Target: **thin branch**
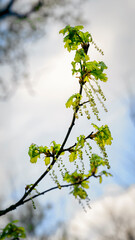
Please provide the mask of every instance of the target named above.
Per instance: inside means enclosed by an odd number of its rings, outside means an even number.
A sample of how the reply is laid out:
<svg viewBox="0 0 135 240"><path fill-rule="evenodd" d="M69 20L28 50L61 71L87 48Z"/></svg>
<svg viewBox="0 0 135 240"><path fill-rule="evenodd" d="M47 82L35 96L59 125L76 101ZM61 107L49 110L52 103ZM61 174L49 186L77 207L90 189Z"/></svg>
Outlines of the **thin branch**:
<svg viewBox="0 0 135 240"><path fill-rule="evenodd" d="M68 148L62 150L61 152L64 152L69 151L77 145L77 143L75 143L75 144L71 146ZM88 136L84 138L84 140L91 139L95 138L93 136L93 130Z"/></svg>
<svg viewBox="0 0 135 240"><path fill-rule="evenodd" d="M46 170L40 177L33 185L29 190L28 192L24 194L24 195L20 201L24 200L31 192L38 184L47 174L52 168L59 156L63 150L63 148L65 145L67 141L72 129L75 124L75 118L77 111L78 113L79 108L80 107L76 108L76 109L73 115L73 120L72 118L71 124L68 130L64 140L58 153L56 157L54 158L53 156L53 160L49 166ZM81 96L82 92L82 85L80 85L80 89L79 93Z"/></svg>
<svg viewBox="0 0 135 240"><path fill-rule="evenodd" d="M2 210L0 212L0 216L4 215L9 212L15 209L19 206L23 204L24 204L24 200L27 201L27 197L34 189L38 184L47 174L52 168L56 162L56 161L60 155L63 151L65 145L69 137L73 127L75 125L76 115L79 109L79 107L80 101L78 105L78 106L74 112L72 120L69 128L63 142L59 151L55 157L53 155L52 157L53 159L51 163L45 171L37 180L27 192L25 190L25 192L21 199L16 203L7 208L8 209ZM82 95L83 85L84 84L80 84L80 87L79 94ZM90 134L86 137L86 139L91 137L92 135L92 133ZM45 190L48 191L50 190ZM54 189L56 189L55 187Z"/></svg>
<svg viewBox="0 0 135 240"><path fill-rule="evenodd" d="M44 191L29 198L25 200L23 198L15 204L12 205L6 209L0 211L0 216L4 215L9 212L14 210L18 207L31 200L41 195L43 195L48 192L59 188L60 187L56 186L54 187L53 187ZM80 181L80 182L72 184L62 185L60 185L61 188L66 187L72 186L76 184L80 184L82 181ZM29 191L28 192L24 194L24 196L27 195L27 194ZM84 181L87 181L85 180L87 179L83 180Z"/></svg>
<svg viewBox="0 0 135 240"><path fill-rule="evenodd" d="M93 176L93 177L97 177L96 178L100 176L96 176L93 172L91 175L86 178L75 183L65 184L53 187L44 191L33 196L32 197L25 200L24 201L23 203L25 203L32 200L33 199L37 197L45 194L46 193L56 189L60 189L70 187L76 185L78 185L85 181L86 181Z"/></svg>
<svg viewBox="0 0 135 240"><path fill-rule="evenodd" d="M59 152L57 156L58 158L59 156L63 150L64 147L70 134L72 129L75 124L76 115L79 109L79 107L77 107L73 115L72 121L70 126L68 130L64 140L62 144ZM80 83L80 87L79 94L82 95L82 91L83 87Z"/></svg>
<svg viewBox="0 0 135 240"><path fill-rule="evenodd" d="M83 106L85 104L91 102L89 101L89 100L82 103L79 104L79 106Z"/></svg>
<svg viewBox="0 0 135 240"><path fill-rule="evenodd" d="M56 161L63 150L63 148L65 145L67 141L72 129L75 124L75 119L77 118L75 118L77 111L78 113L79 108L80 107L76 108L75 112L74 112L70 127L69 128L67 132L66 136L61 146L60 150L55 158L54 157L53 155L53 159L51 163L45 171L37 180L27 192L25 191L24 195L22 197L17 203L12 205L6 209L5 210L1 210L0 212L0 216L4 215L9 212L16 209L16 208L24 203L24 201L27 197L38 184L47 174L52 168L53 166L56 162ZM80 89L79 93L81 96L82 92L82 86L80 83Z"/></svg>
<svg viewBox="0 0 135 240"><path fill-rule="evenodd" d="M87 180L93 176L94 177L99 177L97 176L93 173L91 175L86 178L75 183L67 184L65 184L53 187L44 191L33 196L27 199L20 202L20 204L16 203L17 204L12 205L8 208L4 210L0 211L0 216L4 215L9 212L14 210L18 207L38 197L47 193L48 192L52 191L56 189L71 187L71 186L78 185Z"/></svg>

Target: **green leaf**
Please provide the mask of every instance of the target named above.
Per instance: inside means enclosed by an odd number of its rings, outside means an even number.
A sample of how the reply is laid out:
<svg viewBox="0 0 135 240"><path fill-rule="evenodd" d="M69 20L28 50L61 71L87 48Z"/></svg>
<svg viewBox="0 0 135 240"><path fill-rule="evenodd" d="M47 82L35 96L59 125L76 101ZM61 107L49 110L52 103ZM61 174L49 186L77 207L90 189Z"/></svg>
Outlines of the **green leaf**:
<svg viewBox="0 0 135 240"><path fill-rule="evenodd" d="M101 185L102 181L102 176L100 176L99 178L99 182Z"/></svg>
<svg viewBox="0 0 135 240"><path fill-rule="evenodd" d="M69 31L70 27L70 25L68 25L63 29L58 32L61 33L64 35L65 35L65 33Z"/></svg>
<svg viewBox="0 0 135 240"><path fill-rule="evenodd" d="M82 199L86 199L87 195L88 196L85 190L79 187L76 187L75 185L73 192L72 190L71 194L72 192L76 199L78 197Z"/></svg>
<svg viewBox="0 0 135 240"><path fill-rule="evenodd" d="M92 123L91 125L96 129L99 130L99 127L95 124Z"/></svg>
<svg viewBox="0 0 135 240"><path fill-rule="evenodd" d="M93 70L92 72L91 70L91 75L93 75L97 81L99 78L101 81L106 82L108 79L106 74L101 72L100 70Z"/></svg>
<svg viewBox="0 0 135 240"><path fill-rule="evenodd" d="M50 164L50 157L47 157L44 159L45 163L46 166Z"/></svg>
<svg viewBox="0 0 135 240"><path fill-rule="evenodd" d="M91 73L90 74L94 76L96 80L100 79L101 81L106 82L108 79L106 74L102 72L106 69L107 69L107 67L103 61L99 62L95 61L90 61L92 62L87 62L86 65L87 71Z"/></svg>
<svg viewBox="0 0 135 240"><path fill-rule="evenodd" d="M61 145L60 144L56 144L56 142L54 141L51 142L52 145L50 149L51 152L55 154L57 154L59 152Z"/></svg>
<svg viewBox="0 0 135 240"><path fill-rule="evenodd" d="M90 61L92 62L87 62L86 65L87 70L90 71L95 70L97 68L98 64L98 62L96 61Z"/></svg>
<svg viewBox="0 0 135 240"><path fill-rule="evenodd" d="M106 125L100 127L100 128L94 124L91 124L95 127L94 128L98 129L98 133L97 133L95 138L94 139L100 147L104 147L106 145L111 145L112 143L113 137L112 139L111 133L108 126Z"/></svg>
<svg viewBox="0 0 135 240"><path fill-rule="evenodd" d="M77 152L75 151L76 152L71 152L71 154L69 156L69 161L72 162L77 159Z"/></svg>
<svg viewBox="0 0 135 240"><path fill-rule="evenodd" d="M79 49L78 51L77 49L74 60L76 63L80 63L81 61L85 61L84 62L89 60L89 57L86 53L85 55L84 49Z"/></svg>
<svg viewBox="0 0 135 240"><path fill-rule="evenodd" d="M84 28L82 25L80 25L73 27L77 30L80 30Z"/></svg>
<svg viewBox="0 0 135 240"><path fill-rule="evenodd" d="M81 186L84 188L88 189L89 187L89 185L85 182L89 182L87 181L85 181L81 183Z"/></svg>
<svg viewBox="0 0 135 240"><path fill-rule="evenodd" d="M41 156L39 155L36 156L30 159L31 164L32 163L36 163L38 158Z"/></svg>
<svg viewBox="0 0 135 240"><path fill-rule="evenodd" d="M85 136L83 135L79 135L81 136L77 137L77 142L78 140L77 146L80 146L82 149L84 147L85 141Z"/></svg>
<svg viewBox="0 0 135 240"><path fill-rule="evenodd" d="M81 98L83 97L78 93L73 95L72 95L68 100L65 105L66 105L67 109L68 108L72 106L73 108L73 109L78 106L79 103Z"/></svg>
<svg viewBox="0 0 135 240"><path fill-rule="evenodd" d="M102 71L105 69L107 69L107 67L103 61L101 61L100 63L99 61L99 66L100 66Z"/></svg>
<svg viewBox="0 0 135 240"><path fill-rule="evenodd" d="M70 182L70 175L66 172L63 178L64 181Z"/></svg>
<svg viewBox="0 0 135 240"><path fill-rule="evenodd" d="M64 47L70 52L72 50L77 50L79 45L83 44L85 41L85 43L91 41L92 41L91 35L88 32L84 33L81 31L83 28L83 26L78 26L72 27L69 25L67 25L64 29L60 30L59 34L60 33L64 34L63 35L67 34L66 35L64 38L65 45Z"/></svg>
<svg viewBox="0 0 135 240"><path fill-rule="evenodd" d="M91 170L94 174L95 173L97 172L97 168L102 165L103 167L105 165L105 161L103 160L104 159L99 156L100 155L95 154L92 154L90 158L90 162Z"/></svg>

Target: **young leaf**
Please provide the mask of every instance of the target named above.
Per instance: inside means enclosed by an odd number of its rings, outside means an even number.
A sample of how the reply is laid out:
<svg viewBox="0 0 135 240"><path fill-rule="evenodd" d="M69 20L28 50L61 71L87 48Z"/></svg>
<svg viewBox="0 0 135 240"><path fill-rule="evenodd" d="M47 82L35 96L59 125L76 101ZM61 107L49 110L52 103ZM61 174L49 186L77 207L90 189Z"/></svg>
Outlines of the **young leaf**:
<svg viewBox="0 0 135 240"><path fill-rule="evenodd" d="M72 106L73 108L73 109L78 106L79 103L81 98L83 97L78 93L73 95L72 95L68 100L65 105L66 105L67 109L68 108Z"/></svg>
<svg viewBox="0 0 135 240"><path fill-rule="evenodd" d="M86 181L85 181L81 183L81 186L84 188L88 189L89 187L89 186L86 182ZM87 182L88 182L89 181L87 181Z"/></svg>
<svg viewBox="0 0 135 240"><path fill-rule="evenodd" d="M32 163L36 163L38 158L40 158L40 155L38 155L32 158L30 158L30 162Z"/></svg>
<svg viewBox="0 0 135 240"><path fill-rule="evenodd" d="M76 152L71 152L71 154L69 156L69 161L72 162L77 159L77 152L75 151Z"/></svg>
<svg viewBox="0 0 135 240"><path fill-rule="evenodd" d="M50 164L50 157L47 157L44 159L45 163L46 166Z"/></svg>
<svg viewBox="0 0 135 240"><path fill-rule="evenodd" d="M101 185L102 181L102 176L99 176L99 182Z"/></svg>

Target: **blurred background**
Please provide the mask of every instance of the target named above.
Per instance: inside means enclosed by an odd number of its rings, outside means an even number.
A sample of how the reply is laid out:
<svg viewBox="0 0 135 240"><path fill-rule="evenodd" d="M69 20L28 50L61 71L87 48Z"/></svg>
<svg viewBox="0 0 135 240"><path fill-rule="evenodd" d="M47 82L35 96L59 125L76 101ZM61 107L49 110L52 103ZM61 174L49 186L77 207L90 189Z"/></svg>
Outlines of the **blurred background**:
<svg viewBox="0 0 135 240"><path fill-rule="evenodd" d="M54 0L0 0L0 187L0 204L2 209L17 201L23 195L25 186L34 182L44 171L44 163L39 161L36 165L31 165L28 155L28 149L31 143L35 143L39 145L49 145L52 140L61 143L69 126L73 112L65 108L65 103L69 96L78 91L78 85L76 79L72 77L71 64L74 55L67 53L63 46L63 40L58 31L68 25L83 25L85 31L89 31L97 44L104 52L104 56L100 56L92 47L89 52L91 59L96 58L105 62L108 67L107 73L109 78L107 83L102 85L107 101L108 114L101 111L102 124L107 123L111 130L114 141L111 147L107 149L113 177L105 179L101 185L95 179L91 181L91 186L89 190L90 208L85 206L87 213L69 193L69 189L56 190L41 197L35 202L37 209L33 209L31 204L26 205L0 219L1 228L11 220L19 219L21 225L26 227L29 239L56 239L63 240L71 239L94 240L115 239L135 240L135 211L135 168L135 71L135 48L134 44L135 38L135 0L129 0ZM87 135L89 125L81 119L77 123L69 140L69 144L73 144L77 136L83 133ZM39 192L54 185L49 176L39 185Z"/></svg>

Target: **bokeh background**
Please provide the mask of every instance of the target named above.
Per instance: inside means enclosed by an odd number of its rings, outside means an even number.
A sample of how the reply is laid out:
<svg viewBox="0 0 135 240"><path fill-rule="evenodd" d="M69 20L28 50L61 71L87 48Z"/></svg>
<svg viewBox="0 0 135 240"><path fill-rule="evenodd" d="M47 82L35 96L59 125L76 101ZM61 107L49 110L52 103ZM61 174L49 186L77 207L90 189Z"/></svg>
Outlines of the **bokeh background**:
<svg viewBox="0 0 135 240"><path fill-rule="evenodd" d="M69 195L69 189L49 193L39 198L37 204L37 211L33 210L30 204L0 219L1 227L10 220L20 218L22 224L29 226L28 231L30 235L28 239L90 239L94 240L99 239L135 239L135 214L133 210L135 206L135 94L135 48L134 44L135 38L135 0L73 0L54 1L44 1L45 5L25 19L18 19L14 14L0 15L0 141L0 198L1 208L6 207L21 197L27 184L33 183L44 170L44 163L39 161L37 165L31 165L28 155L28 149L31 143L35 143L39 145L49 145L51 141L62 142L72 117L72 111L65 108L65 103L69 96L78 90L78 85L76 79L72 77L71 68L71 62L74 55L67 53L63 46L63 40L58 31L68 24L73 25L83 25L85 30L90 32L98 46L105 52L103 57L91 46L89 53L92 59L96 58L105 62L108 67L107 73L109 78L106 86L102 85L107 101L108 114L101 111L102 124L107 123L111 130L113 138L113 145L107 149L111 166L112 178L104 179L101 185L96 180L92 180L89 192L91 210L86 206L87 214L75 199ZM12 7L12 13L17 12L21 15L31 12L31 5L37 1L19 1L15 0ZM77 136L82 133L86 134L90 131L87 123L81 119L77 123L68 143L73 143ZM48 176L39 186L40 191L47 189L54 184ZM0 14L10 1L0 0Z"/></svg>

